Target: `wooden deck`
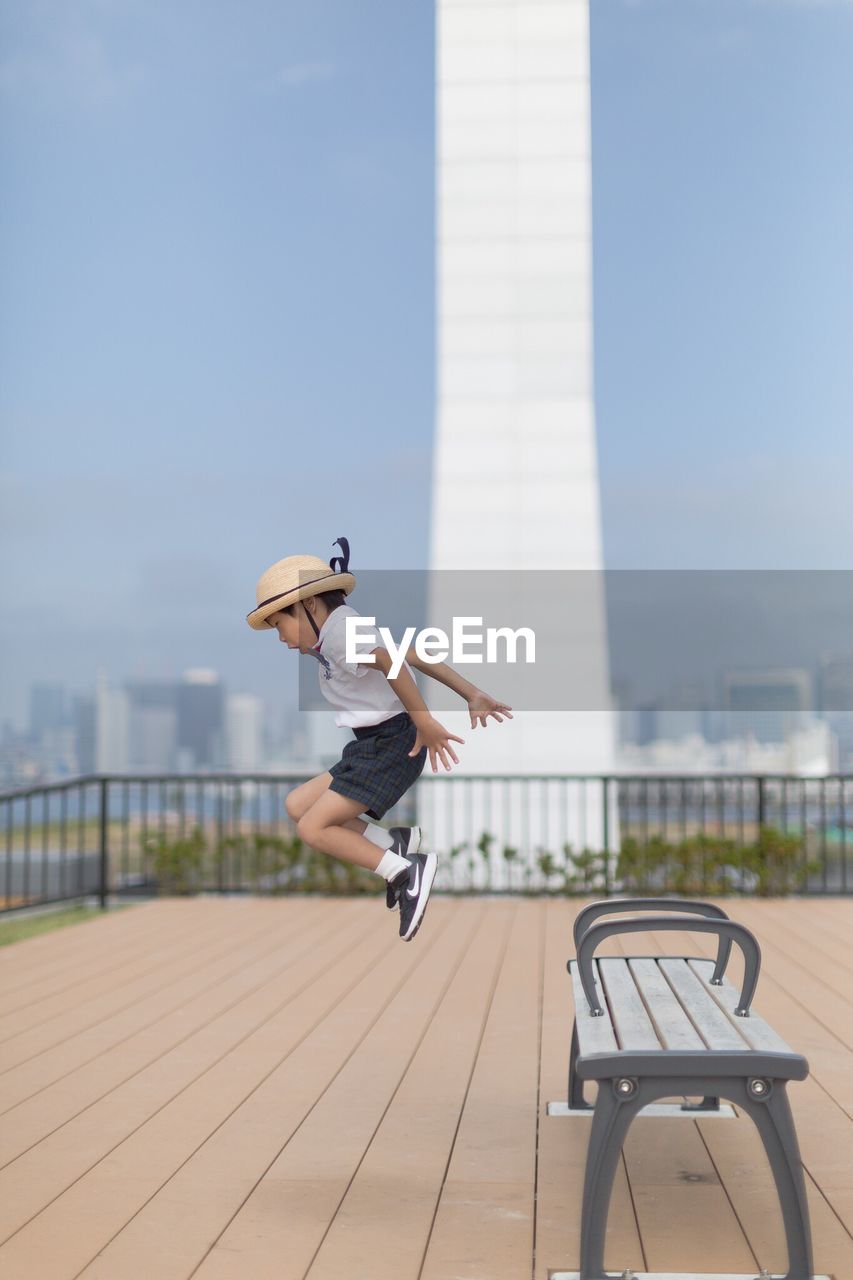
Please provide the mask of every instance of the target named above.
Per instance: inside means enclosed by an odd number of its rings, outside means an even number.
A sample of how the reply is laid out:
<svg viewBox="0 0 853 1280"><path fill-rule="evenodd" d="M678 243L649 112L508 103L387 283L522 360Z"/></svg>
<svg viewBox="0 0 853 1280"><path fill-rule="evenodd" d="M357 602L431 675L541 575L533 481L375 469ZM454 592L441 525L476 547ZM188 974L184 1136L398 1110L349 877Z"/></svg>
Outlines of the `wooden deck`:
<svg viewBox="0 0 853 1280"><path fill-rule="evenodd" d="M572 991L564 965L571 952L572 901L436 898L414 943L400 944L393 919L380 900L212 899L158 901L8 947L0 955L0 1277L15 1280L431 1280L538 1280L577 1266L580 1196L589 1120L546 1116L547 1102L565 1099ZM853 901L729 902L729 913L757 932L765 958L755 1006L811 1064L811 1078L790 1088L807 1177L818 1272L853 1280ZM611 1209L607 1265L615 1271L772 1273L784 1270L785 1250L769 1169L748 1120L640 1118L629 1135ZM710 938L664 934L626 938L633 954L648 949L712 954Z"/></svg>

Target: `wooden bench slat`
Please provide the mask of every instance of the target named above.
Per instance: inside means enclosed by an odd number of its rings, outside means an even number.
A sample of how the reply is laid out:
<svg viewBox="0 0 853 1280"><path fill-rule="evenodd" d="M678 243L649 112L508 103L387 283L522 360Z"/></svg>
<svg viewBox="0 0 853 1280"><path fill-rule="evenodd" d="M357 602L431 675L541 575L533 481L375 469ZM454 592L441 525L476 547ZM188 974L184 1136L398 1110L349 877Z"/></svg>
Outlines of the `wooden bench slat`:
<svg viewBox="0 0 853 1280"><path fill-rule="evenodd" d="M679 1002L673 990L660 970L655 958L629 958L628 964L661 1043L666 1049L701 1050L706 1046Z"/></svg>
<svg viewBox="0 0 853 1280"><path fill-rule="evenodd" d="M660 1049L660 1041L626 962L624 958L600 958L599 969L604 988L608 998L611 1020L621 1049L640 1050Z"/></svg>
<svg viewBox="0 0 853 1280"><path fill-rule="evenodd" d="M659 962L660 968L676 993L688 1016L709 1048L715 1050L743 1050L750 1047L726 1015L709 996L709 991L683 958L661 958Z"/></svg>
<svg viewBox="0 0 853 1280"><path fill-rule="evenodd" d="M615 1053L618 1048L609 1016L593 1018L590 1014L585 994L582 987L576 962L572 962L571 971L576 1020L581 1054L602 1053ZM600 988L601 981L597 961L593 961L593 968Z"/></svg>
<svg viewBox="0 0 853 1280"><path fill-rule="evenodd" d="M739 1002L739 993L725 978L721 986L714 986L709 983L715 967L711 961L692 959L688 962L706 992L707 991L751 1049L790 1054L795 1051L753 1010L748 1018L737 1017L735 1011Z"/></svg>

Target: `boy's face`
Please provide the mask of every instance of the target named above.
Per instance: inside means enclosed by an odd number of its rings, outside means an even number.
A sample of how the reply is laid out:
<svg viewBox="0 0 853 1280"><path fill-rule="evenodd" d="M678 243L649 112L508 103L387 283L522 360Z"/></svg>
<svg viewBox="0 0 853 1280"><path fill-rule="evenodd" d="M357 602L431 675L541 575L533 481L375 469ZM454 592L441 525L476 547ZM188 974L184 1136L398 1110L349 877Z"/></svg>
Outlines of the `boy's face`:
<svg viewBox="0 0 853 1280"><path fill-rule="evenodd" d="M297 649L302 653L306 653L316 645L316 636L300 603L293 611L281 611L268 616L267 621L277 630L282 643L286 643L289 649ZM323 622L318 616L318 611L312 607L314 600L308 600L307 605L314 615L318 628Z"/></svg>

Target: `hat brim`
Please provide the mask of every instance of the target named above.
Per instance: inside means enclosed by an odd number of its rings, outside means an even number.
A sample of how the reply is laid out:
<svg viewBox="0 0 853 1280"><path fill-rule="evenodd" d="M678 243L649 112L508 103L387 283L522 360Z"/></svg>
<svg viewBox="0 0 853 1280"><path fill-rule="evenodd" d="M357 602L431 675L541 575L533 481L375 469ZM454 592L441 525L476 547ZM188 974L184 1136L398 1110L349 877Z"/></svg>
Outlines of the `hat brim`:
<svg viewBox="0 0 853 1280"><path fill-rule="evenodd" d="M246 618L249 626L256 630L272 629L272 624L265 619L300 600L335 590L340 590L349 595L357 584L354 574L348 572L332 574L315 582L297 586L255 608Z"/></svg>

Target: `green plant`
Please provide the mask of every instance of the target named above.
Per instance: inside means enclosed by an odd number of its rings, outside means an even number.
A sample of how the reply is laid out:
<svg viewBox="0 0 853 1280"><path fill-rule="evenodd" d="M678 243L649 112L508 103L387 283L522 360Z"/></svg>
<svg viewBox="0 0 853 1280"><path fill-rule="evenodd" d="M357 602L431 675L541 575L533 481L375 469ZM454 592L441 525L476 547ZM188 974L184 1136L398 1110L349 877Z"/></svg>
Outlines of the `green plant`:
<svg viewBox="0 0 853 1280"><path fill-rule="evenodd" d="M488 888L492 888L491 859L491 850L496 838L493 835L484 831L478 840L475 847L480 855L486 875ZM473 860L472 860L471 870L474 871ZM471 887L473 891L474 886L472 881Z"/></svg>
<svg viewBox="0 0 853 1280"><path fill-rule="evenodd" d="M505 843L500 854L506 866L509 886L525 893L539 892L533 880L537 870L544 879L546 891L588 896L614 890L634 894L676 893L683 896L718 896L733 892L755 893L760 896L783 895L799 890L819 865L807 857L803 834L791 835L764 825L750 844L703 832L671 843L658 834L641 843L635 836L624 836L613 874L608 875L607 854L587 848L576 853L568 842L563 844L560 857L540 846L533 857L522 859L520 848ZM256 832L226 836L209 849L203 830L197 825L189 835L171 839L162 833L139 836L145 866L153 872L162 893L188 894L206 887L250 887L257 892L350 895L377 895L385 889L381 880L357 866L341 862L307 847L296 834L285 836ZM496 837L485 830L473 846L461 841L448 850L452 864L468 849L469 892L474 892L475 875L480 865L489 871ZM513 867L520 866L520 886Z"/></svg>
<svg viewBox="0 0 853 1280"><path fill-rule="evenodd" d="M572 851L572 846L568 843L563 846L564 861L563 874L565 891L569 894L579 894L586 895L603 890L605 880L604 875L604 865L605 855L586 847L575 855Z"/></svg>
<svg viewBox="0 0 853 1280"><path fill-rule="evenodd" d="M507 878L508 886L512 889L513 877L512 868L518 857L519 849L510 845L504 845L502 849L502 856L507 866Z"/></svg>
<svg viewBox="0 0 853 1280"><path fill-rule="evenodd" d="M488 862L491 852L491 848L496 838L491 834L484 831L481 835L477 842L476 847L484 861Z"/></svg>
<svg viewBox="0 0 853 1280"><path fill-rule="evenodd" d="M673 892L683 896L724 895L731 892L755 893L761 896L784 895L801 887L816 865L804 858L802 839L797 836L788 836L774 828L762 826L754 843L740 845L732 839L701 832L677 842L667 842L658 834L643 843L631 836L623 838L616 868L616 876L622 890L636 893Z"/></svg>
<svg viewBox="0 0 853 1280"><path fill-rule="evenodd" d="M786 835L774 827L764 826L759 828L757 841L741 850L743 866L756 877L754 892L760 896L783 896L801 887L809 876L819 871L820 865L817 860L809 860L804 857L804 848L801 838L791 835Z"/></svg>
<svg viewBox="0 0 853 1280"><path fill-rule="evenodd" d="M456 860L468 847L467 842L461 842L451 846L448 853L452 868L455 865ZM455 880L455 871L451 873L452 879L451 883Z"/></svg>
<svg viewBox="0 0 853 1280"><path fill-rule="evenodd" d="M548 887L548 883L557 870L557 864L554 856L549 851L539 848L537 851L536 863L544 878L546 888Z"/></svg>
<svg viewBox="0 0 853 1280"><path fill-rule="evenodd" d="M164 894L184 895L198 890L207 846L206 838L200 827L195 826L189 835L170 840L163 832L139 837L145 863L151 860L160 892Z"/></svg>
<svg viewBox="0 0 853 1280"><path fill-rule="evenodd" d="M297 835L283 837L261 832L224 837L217 846L212 860L217 883L226 886L232 881L240 886L248 882L255 890L267 890L273 893L282 893L297 887L302 875L301 869L305 851L303 843Z"/></svg>

